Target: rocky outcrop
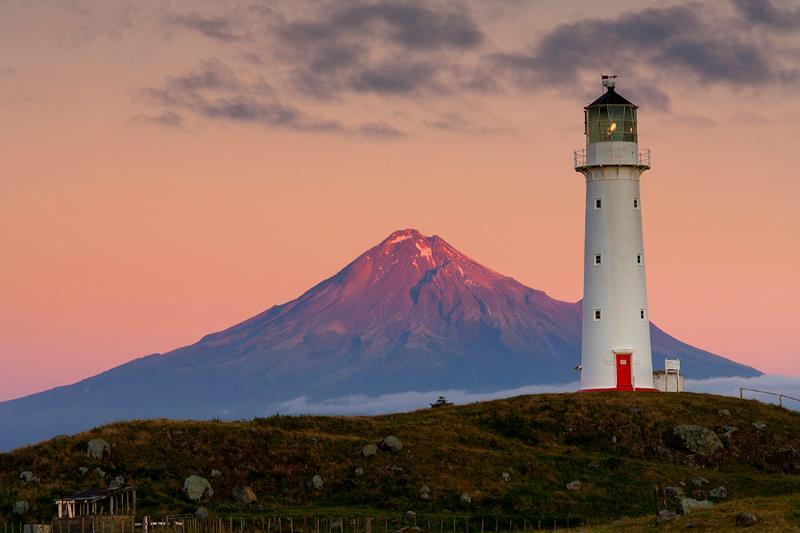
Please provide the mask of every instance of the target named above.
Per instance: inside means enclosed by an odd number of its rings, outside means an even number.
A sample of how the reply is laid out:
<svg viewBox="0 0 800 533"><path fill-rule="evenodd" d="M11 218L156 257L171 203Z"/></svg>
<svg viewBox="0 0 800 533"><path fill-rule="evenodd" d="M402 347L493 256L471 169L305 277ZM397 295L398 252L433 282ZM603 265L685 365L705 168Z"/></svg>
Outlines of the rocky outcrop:
<svg viewBox="0 0 800 533"><path fill-rule="evenodd" d="M250 486L242 486L240 487L236 487L233 491L233 495L237 502L242 504L249 505L257 501L257 497L255 493Z"/></svg>
<svg viewBox="0 0 800 533"><path fill-rule="evenodd" d="M472 497L467 493L462 493L460 496L459 500L461 504L468 505L472 503Z"/></svg>
<svg viewBox="0 0 800 533"><path fill-rule="evenodd" d="M107 457L110 457L112 450L111 445L106 441L100 438L96 438L89 441L87 445L86 455L90 458L102 460Z"/></svg>
<svg viewBox="0 0 800 533"><path fill-rule="evenodd" d="M319 475L314 475L311 481L312 487L317 490L321 490L324 486L324 482L323 478Z"/></svg>
<svg viewBox="0 0 800 533"><path fill-rule="evenodd" d="M680 502L681 509L684 514L688 514L694 511L711 509L713 507L713 503L707 500L698 500L690 498L683 498Z"/></svg>
<svg viewBox="0 0 800 533"><path fill-rule="evenodd" d="M215 493L207 479L196 475L191 475L186 478L183 484L183 492L187 498L193 501L201 501L209 499Z"/></svg>
<svg viewBox="0 0 800 533"><path fill-rule="evenodd" d="M398 437L391 435L384 438L381 444L381 449L394 452L399 452L403 447L402 443Z"/></svg>
<svg viewBox="0 0 800 533"><path fill-rule="evenodd" d="M709 493L709 497L716 499L723 499L727 498L728 494L727 490L724 486L720 486L711 490Z"/></svg>
<svg viewBox="0 0 800 533"><path fill-rule="evenodd" d="M40 478L32 473L31 471L21 471L19 478L23 483L30 485L37 484L40 482Z"/></svg>
<svg viewBox="0 0 800 533"><path fill-rule="evenodd" d="M378 451L378 446L373 444L370 444L363 447L362 446L361 452L362 456L367 457L369 457L375 455Z"/></svg>
<svg viewBox="0 0 800 533"><path fill-rule="evenodd" d="M679 425L674 428L672 434L673 438L679 446L688 451L706 457L711 456L725 448L717 435L713 430L697 425Z"/></svg>

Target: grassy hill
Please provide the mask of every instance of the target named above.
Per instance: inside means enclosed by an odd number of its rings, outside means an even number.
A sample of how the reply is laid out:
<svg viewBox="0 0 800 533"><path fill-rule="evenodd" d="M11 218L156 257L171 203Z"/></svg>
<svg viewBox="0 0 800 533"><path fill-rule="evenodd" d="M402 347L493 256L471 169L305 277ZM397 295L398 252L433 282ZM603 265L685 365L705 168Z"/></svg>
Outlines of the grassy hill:
<svg viewBox="0 0 800 533"><path fill-rule="evenodd" d="M22 520L10 513L14 501L25 500L31 504L26 520L48 520L55 511L51 499L80 490L100 487L119 474L138 490L140 514L158 515L194 512L199 504L187 501L181 490L184 479L193 473L209 479L215 494L203 505L214 515L299 514L399 515L410 509L436 522L446 515L471 516L474 525L482 518L491 530L496 521L532 525L601 524L625 517L652 517L656 510L654 487L681 486L688 496L705 500L710 490L722 485L728 490L727 506L757 498L786 502L788 524L800 520L800 484L800 413L750 400L695 394L588 393L538 395L375 417L278 416L241 422L137 421L112 424L70 437L61 437L0 455L0 520ZM723 434L727 426L735 427L723 449L707 457L689 451L673 435L673 427L693 423ZM361 454L362 446L379 443L387 435L396 435L404 446L399 452L381 451L367 458ZM87 441L100 437L112 445L112 455L102 460L86 457ZM249 506L238 504L232 495L235 487L250 485L259 501ZM30 485L18 479L25 470L41 479ZM580 480L581 490L566 490L566 483ZM316 490L310 480L320 475L325 485ZM430 487L430 500L419 498L422 486ZM711 483L697 488L692 479L704 477ZM470 494L471 503L461 502L461 494Z"/></svg>

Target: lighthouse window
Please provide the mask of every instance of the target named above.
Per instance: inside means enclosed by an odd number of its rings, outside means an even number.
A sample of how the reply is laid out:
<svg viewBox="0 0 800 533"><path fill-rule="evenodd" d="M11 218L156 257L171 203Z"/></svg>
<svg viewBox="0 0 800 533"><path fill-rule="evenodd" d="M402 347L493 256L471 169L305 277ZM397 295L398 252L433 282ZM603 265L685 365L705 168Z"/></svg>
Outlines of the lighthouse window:
<svg viewBox="0 0 800 533"><path fill-rule="evenodd" d="M602 263L602 254L595 254L594 257L594 264L597 265L601 265Z"/></svg>
<svg viewBox="0 0 800 533"><path fill-rule="evenodd" d="M634 209L639 209L640 205L639 204L639 199L634 197L633 202Z"/></svg>
<svg viewBox="0 0 800 533"><path fill-rule="evenodd" d="M601 320L601 309L594 309L594 313L593 318L596 322L597 321Z"/></svg>
<svg viewBox="0 0 800 533"><path fill-rule="evenodd" d="M642 320L646 320L646 313L645 309L641 309L640 312L640 319Z"/></svg>
<svg viewBox="0 0 800 533"><path fill-rule="evenodd" d="M637 265L642 265L643 260L642 259L642 254L640 253L639 252L636 256L636 261Z"/></svg>
<svg viewBox="0 0 800 533"><path fill-rule="evenodd" d="M599 210L602 209L602 198L597 198L596 197L594 206L595 210Z"/></svg>

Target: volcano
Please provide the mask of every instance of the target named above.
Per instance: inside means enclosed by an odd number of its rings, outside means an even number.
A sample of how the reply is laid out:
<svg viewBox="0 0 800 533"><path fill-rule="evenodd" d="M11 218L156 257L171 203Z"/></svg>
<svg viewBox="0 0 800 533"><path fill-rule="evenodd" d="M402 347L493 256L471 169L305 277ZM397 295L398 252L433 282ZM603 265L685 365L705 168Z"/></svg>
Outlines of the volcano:
<svg viewBox="0 0 800 533"><path fill-rule="evenodd" d="M535 384L569 383L578 380L573 366L580 360L581 303L561 302L477 263L437 236L428 237L412 229L396 231L337 273L291 302L273 307L229 329L208 335L195 344L166 353L146 356L77 383L0 404L0 450L61 433L72 432L110 421L137 418L243 418L272 414L276 405L301 396L313 399L334 398L352 394L379 395L396 392L453 390L489 392ZM690 378L760 375L757 370L682 343L651 324L654 360L680 357L684 374Z"/></svg>

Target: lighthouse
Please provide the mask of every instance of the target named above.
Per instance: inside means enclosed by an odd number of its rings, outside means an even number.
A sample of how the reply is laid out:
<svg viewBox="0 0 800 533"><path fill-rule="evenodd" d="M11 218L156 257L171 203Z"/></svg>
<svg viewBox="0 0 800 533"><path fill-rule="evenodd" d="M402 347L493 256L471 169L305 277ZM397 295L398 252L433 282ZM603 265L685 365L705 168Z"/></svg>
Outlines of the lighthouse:
<svg viewBox="0 0 800 533"><path fill-rule="evenodd" d="M581 390L653 390L652 360L645 273L646 257L643 246L642 217L643 202L640 193L640 175L650 168L650 151L638 148L637 107L615 91L616 76L602 76L604 93L585 108L585 148L574 152L574 169L585 176L586 186Z"/></svg>

